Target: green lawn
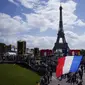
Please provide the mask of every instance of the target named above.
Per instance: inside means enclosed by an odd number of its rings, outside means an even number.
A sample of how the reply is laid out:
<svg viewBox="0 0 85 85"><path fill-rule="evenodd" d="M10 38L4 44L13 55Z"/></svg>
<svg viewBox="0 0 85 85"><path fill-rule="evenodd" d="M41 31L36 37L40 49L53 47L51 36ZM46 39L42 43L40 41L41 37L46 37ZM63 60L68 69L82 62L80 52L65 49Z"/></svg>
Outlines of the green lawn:
<svg viewBox="0 0 85 85"><path fill-rule="evenodd" d="M33 72L27 69L21 67L15 64L0 64L0 85L36 85L36 81L39 81L40 77L40 76Z"/></svg>

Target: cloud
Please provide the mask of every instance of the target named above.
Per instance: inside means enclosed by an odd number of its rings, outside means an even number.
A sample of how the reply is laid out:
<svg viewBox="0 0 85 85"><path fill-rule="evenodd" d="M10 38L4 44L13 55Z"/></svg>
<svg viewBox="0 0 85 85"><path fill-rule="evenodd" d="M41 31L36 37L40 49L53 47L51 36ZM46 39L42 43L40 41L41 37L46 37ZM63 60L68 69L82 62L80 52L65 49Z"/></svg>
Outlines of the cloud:
<svg viewBox="0 0 85 85"><path fill-rule="evenodd" d="M23 13L25 15L27 23L28 23L29 27L33 29L33 28L37 28L40 29L40 32L43 32L50 28L51 29L58 30L59 26L58 28L59 24L59 12L60 0L49 0L47 1L43 0L45 1L41 0L13 0L11 1L18 3L16 2L20 2L18 4L30 9L34 10L34 13L29 14ZM61 3L63 7L63 19L64 29L68 30L69 29L73 29L75 25L76 26L85 26L84 24L85 22L83 22L80 18L79 20L76 14L75 16L75 14L77 3L72 0L66 0L68 1L64 2Z"/></svg>
<svg viewBox="0 0 85 85"><path fill-rule="evenodd" d="M4 13L0 13L0 41L1 41L5 42L9 44L9 43L16 44L16 41L19 40L26 40L27 42L27 46L30 48L34 47L45 48L53 48L54 44L56 40L56 36L54 37L44 36L44 35L40 37L41 36L35 36L26 34L26 32L27 32L32 29L40 29L40 32L43 32L47 30L48 29L58 30L59 28L59 12L60 0L50 0L46 1L40 0L9 0L10 2L15 3L19 2L18 5L21 5L25 7L26 8L34 10L34 13L22 13L26 18L26 20L23 20L20 16L16 16L12 17L11 16ZM85 38L85 34L82 33L82 35L78 35L78 34L71 31L70 30L70 29L74 29L76 27L81 27L85 26L85 22L84 22L80 19L79 19L75 13L76 9L77 3L72 0L69 0L65 2L62 2L63 10L63 21L66 37L67 41L69 44L70 48L84 48L85 46L84 41L85 43L84 36ZM24 34L23 35L19 35L19 33L23 33L24 31Z"/></svg>
<svg viewBox="0 0 85 85"><path fill-rule="evenodd" d="M58 30L59 26L59 8L60 4L59 0L48 0L50 1L46 2L48 4L43 5L39 5L35 8L34 9L35 13L27 14L24 13L25 17L26 15L26 19L29 25L30 22L32 28L33 25L33 27L41 29L40 30L40 32L43 32L50 28L50 29L57 30ZM77 3L71 0L67 1L66 3L62 2L63 10L63 21L64 29L66 30L70 29L74 29L75 25L76 27L79 26L77 27L84 26L85 21L84 23L82 20L78 19L77 15L75 15L75 12Z"/></svg>
<svg viewBox="0 0 85 85"><path fill-rule="evenodd" d="M19 4L13 0L7 0L10 2L18 6L19 6Z"/></svg>
<svg viewBox="0 0 85 85"><path fill-rule="evenodd" d="M78 35L75 33L71 31L67 31L65 32L66 36L68 36L70 38L74 39L78 39Z"/></svg>
<svg viewBox="0 0 85 85"><path fill-rule="evenodd" d="M84 40L85 36L85 33L81 35L78 35L78 34L71 31L67 31L65 32L67 41L71 49L85 49L85 38Z"/></svg>
<svg viewBox="0 0 85 85"><path fill-rule="evenodd" d="M80 19L76 21L75 24L76 24L81 27L85 26L85 22L82 22Z"/></svg>
<svg viewBox="0 0 85 85"><path fill-rule="evenodd" d="M17 46L17 41L20 40L25 40L27 45L27 48L31 48L30 49L35 47L39 47L41 49L52 49L54 44L54 42L56 38L56 37L42 36L43 37L29 35L22 35L20 36L14 35L10 36L0 36L0 41L1 41L5 43L6 41L6 44L11 44Z"/></svg>
<svg viewBox="0 0 85 85"><path fill-rule="evenodd" d="M0 36L0 41L6 42L6 44L12 44L17 46L17 41L20 40L25 40L28 48L40 47L38 48L43 49L52 49L54 45L54 44L56 41L56 35L55 37L45 36L34 36L26 34L18 36L17 35L7 36ZM66 40L68 44L71 49L85 49L85 42L84 37L85 39L85 33L82 35L77 35L77 34L70 31L66 31L68 32L65 32L66 38Z"/></svg>
<svg viewBox="0 0 85 85"><path fill-rule="evenodd" d="M27 23L23 21L21 17L20 16L16 16L12 17L9 15L2 13L0 13L0 31L2 35L7 34L11 35L9 34L15 34L19 32L22 32L29 31L30 28L29 27Z"/></svg>
<svg viewBox="0 0 85 85"><path fill-rule="evenodd" d="M27 8L33 8L38 4L39 0L18 0L21 4L22 5Z"/></svg>
<svg viewBox="0 0 85 85"><path fill-rule="evenodd" d="M42 15L36 14L24 14L26 17L26 21L28 24L30 28L36 29L37 28L41 30L39 31L42 31L47 30L50 22L48 21L50 20L44 19L46 18Z"/></svg>

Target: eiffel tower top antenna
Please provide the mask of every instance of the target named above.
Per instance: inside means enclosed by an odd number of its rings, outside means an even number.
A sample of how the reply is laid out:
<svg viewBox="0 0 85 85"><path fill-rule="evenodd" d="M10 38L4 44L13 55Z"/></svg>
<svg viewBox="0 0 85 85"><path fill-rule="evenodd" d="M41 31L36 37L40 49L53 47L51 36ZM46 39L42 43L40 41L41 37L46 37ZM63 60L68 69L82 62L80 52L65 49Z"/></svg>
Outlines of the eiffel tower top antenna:
<svg viewBox="0 0 85 85"><path fill-rule="evenodd" d="M60 14L60 20L59 18L60 22L59 20L59 26L60 30L63 30L63 25L62 14L62 9L63 9L60 1L60 8L59 6Z"/></svg>

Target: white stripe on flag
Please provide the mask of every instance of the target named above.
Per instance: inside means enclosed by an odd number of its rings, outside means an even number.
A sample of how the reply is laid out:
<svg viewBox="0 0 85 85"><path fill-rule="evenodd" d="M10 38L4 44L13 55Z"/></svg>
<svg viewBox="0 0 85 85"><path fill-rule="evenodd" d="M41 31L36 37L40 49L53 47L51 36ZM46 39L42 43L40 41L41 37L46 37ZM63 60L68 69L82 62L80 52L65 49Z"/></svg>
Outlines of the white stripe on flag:
<svg viewBox="0 0 85 85"><path fill-rule="evenodd" d="M63 74L68 73L70 70L74 56L66 56L65 59L63 70Z"/></svg>

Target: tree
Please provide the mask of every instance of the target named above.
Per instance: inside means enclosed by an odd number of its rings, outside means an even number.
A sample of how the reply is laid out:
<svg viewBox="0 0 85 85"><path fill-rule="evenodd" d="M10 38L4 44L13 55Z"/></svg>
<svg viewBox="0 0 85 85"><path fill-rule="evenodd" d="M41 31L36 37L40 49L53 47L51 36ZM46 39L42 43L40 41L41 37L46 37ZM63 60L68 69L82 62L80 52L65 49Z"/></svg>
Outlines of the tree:
<svg viewBox="0 0 85 85"><path fill-rule="evenodd" d="M80 49L80 54L81 54L83 58L82 59L82 63L85 63L85 50L83 48L81 51Z"/></svg>
<svg viewBox="0 0 85 85"><path fill-rule="evenodd" d="M80 49L80 54L83 56L85 56L85 50L83 48L81 51Z"/></svg>

